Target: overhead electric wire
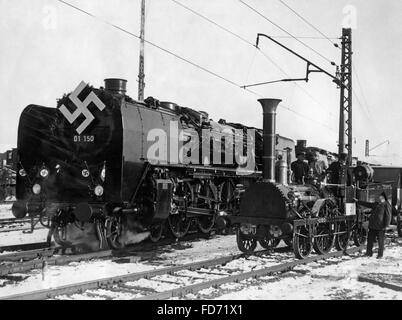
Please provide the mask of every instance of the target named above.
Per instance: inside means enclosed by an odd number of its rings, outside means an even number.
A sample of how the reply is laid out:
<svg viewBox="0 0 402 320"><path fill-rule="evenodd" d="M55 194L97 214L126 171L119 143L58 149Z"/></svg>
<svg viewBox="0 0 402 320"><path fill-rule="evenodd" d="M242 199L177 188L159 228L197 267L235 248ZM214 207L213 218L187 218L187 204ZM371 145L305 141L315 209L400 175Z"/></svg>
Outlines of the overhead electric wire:
<svg viewBox="0 0 402 320"><path fill-rule="evenodd" d="M295 38L300 39L304 39L321 40L333 39L336 40L340 38L335 37L329 38L325 37L309 36L285 36L275 35L271 35L272 38L278 38L291 39Z"/></svg>
<svg viewBox="0 0 402 320"><path fill-rule="evenodd" d="M297 16L307 24L315 30L331 43L333 45L337 48L339 48L339 44L335 43L320 30L316 27L300 14L286 3L286 2L282 0L277 0L285 6Z"/></svg>
<svg viewBox="0 0 402 320"><path fill-rule="evenodd" d="M235 33L221 25L212 20L196 11L189 7L176 0L171 0L171 1L189 11L201 18L205 20L206 20L212 24L236 37L242 41L250 45L255 47L255 44L252 43L243 37Z"/></svg>
<svg viewBox="0 0 402 320"><path fill-rule="evenodd" d="M335 62L332 61L318 51L299 39L292 34L284 28L267 17L250 5L242 0L238 1L247 7L261 17L279 29L287 34L301 44L318 55L319 56L330 63L331 65L335 65L336 66Z"/></svg>
<svg viewBox="0 0 402 320"><path fill-rule="evenodd" d="M145 39L144 41L148 44L166 53L199 69L224 81L238 88L241 88L241 86L233 81L214 72L175 53L158 45L157 44ZM89 12L82 9L63 0L55 0L91 17L122 32L135 38L139 39L141 37L125 29L103 19ZM297 112L289 107L281 103L279 106L290 111L291 112L310 121L312 121L322 126L327 127L332 130L329 126L323 123L317 121ZM244 90L257 96L263 99L263 96L249 89L245 88ZM245 41L250 44L252 42Z"/></svg>
<svg viewBox="0 0 402 320"><path fill-rule="evenodd" d="M352 89L352 93L353 95L356 99L364 114L369 122L372 123L374 127L381 136L382 134L381 132L375 123L371 118L369 109L367 107L367 100L365 97L360 80L355 66L353 63L352 67L360 89L362 95L364 100L364 105L361 101L354 89ZM307 24L315 30L332 44L339 49L339 45L331 40L328 36L325 35L320 29L315 26L295 10L283 0L277 0L281 3Z"/></svg>
<svg viewBox="0 0 402 320"><path fill-rule="evenodd" d="M212 71L173 52L158 45L157 44L145 39L144 41L148 44L168 54L193 66L230 84L240 88L241 86L233 81ZM137 35L112 23L111 23L96 16L91 13L86 11L71 4L63 0L55 0L77 10L87 15L104 23L125 33L138 39L141 37ZM260 95L248 89L247 91L261 97Z"/></svg>
<svg viewBox="0 0 402 320"><path fill-rule="evenodd" d="M355 64L352 65L354 73L355 76L363 98L368 114L370 114L369 107L368 109L369 103L368 105L367 100L364 94L364 92L360 81L360 77L358 76L357 67L356 69Z"/></svg>
<svg viewBox="0 0 402 320"><path fill-rule="evenodd" d="M291 77L286 71L260 48L257 48L255 44L252 43L240 35L232 31L202 14L176 0L171 0L171 1L201 18L230 34L247 44L255 48L269 61L279 70L290 79ZM311 95L306 89L301 86L296 82L292 82L300 89L314 101L321 106L323 105ZM334 113L328 112L333 117L335 117ZM271 83L279 82L275 81ZM254 62L255 54L253 60Z"/></svg>

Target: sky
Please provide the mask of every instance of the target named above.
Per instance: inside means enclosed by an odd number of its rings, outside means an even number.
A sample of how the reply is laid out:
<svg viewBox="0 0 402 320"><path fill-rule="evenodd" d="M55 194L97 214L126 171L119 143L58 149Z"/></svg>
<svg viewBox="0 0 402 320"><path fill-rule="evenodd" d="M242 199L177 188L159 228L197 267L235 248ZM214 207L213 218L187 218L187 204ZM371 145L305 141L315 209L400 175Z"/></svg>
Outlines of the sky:
<svg viewBox="0 0 402 320"><path fill-rule="evenodd" d="M162 101L171 101L183 106L205 111L215 120L222 119L262 127L262 110L257 101L260 97L283 99L277 115L277 133L295 139L306 139L308 144L333 151L337 150L339 118L339 90L329 77L319 73L311 74L309 82L285 82L251 88L256 94L243 90L243 85L286 78L303 78L307 64L266 39L260 41L260 51L238 37L254 44L258 32L281 37L277 39L332 74L336 71L329 61L340 64L340 50L334 47L331 41L339 43L342 27L353 27L354 98L353 117L354 155L363 158L365 140L369 139L371 147L390 140L372 152L372 159L387 164L402 164L402 113L399 109L402 98L401 82L402 54L402 2L398 0L243 0L262 15L257 14L239 0L175 0L233 32L234 36L170 0L146 0L146 39L226 79L226 81L147 44L145 48L146 96L152 96ZM113 24L138 35L140 27L140 0L65 0L71 4L89 12L99 18L93 18L56 0L0 0L0 152L16 146L18 122L22 110L30 104L54 107L57 99L67 92L72 92L82 80L99 88L105 78L114 77L128 79L128 95L137 98L139 42L136 38L109 25ZM328 37L330 41L290 10L284 3ZM298 37L314 37L300 39L303 44L288 36L282 29Z"/></svg>

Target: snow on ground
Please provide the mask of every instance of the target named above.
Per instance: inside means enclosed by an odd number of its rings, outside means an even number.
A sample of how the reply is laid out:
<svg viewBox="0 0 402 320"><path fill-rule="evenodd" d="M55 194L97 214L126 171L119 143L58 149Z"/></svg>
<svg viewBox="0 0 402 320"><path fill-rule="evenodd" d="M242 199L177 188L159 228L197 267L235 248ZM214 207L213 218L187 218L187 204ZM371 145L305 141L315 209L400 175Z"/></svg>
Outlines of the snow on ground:
<svg viewBox="0 0 402 320"><path fill-rule="evenodd" d="M47 241L46 240L48 232L48 229L38 229L40 230L35 230L34 233L23 233L23 231L19 231L1 232L0 235L0 247L3 246L7 246L19 244L34 243Z"/></svg>
<svg viewBox="0 0 402 320"><path fill-rule="evenodd" d="M400 244L385 250L385 258L381 260L361 257L354 259L347 257L328 259L326 263L318 262L311 263L305 266L299 266L292 271L284 274L268 276L257 279L226 284L217 289L209 288L196 295L187 295L187 299L201 298L234 299L390 299L402 299L402 293L388 289L384 289L372 284L356 281L359 273L379 272L397 274L402 275L402 246ZM39 270L34 270L29 273L27 279L18 282L8 283L8 279L0 280L0 297L30 291L51 288L69 284L93 280L136 272L140 272L171 265L180 265L239 253L234 235L228 236L216 236L208 240L202 239L190 241L183 241L160 247L152 253L139 253L140 259L97 260L71 263L65 266L48 266L45 271ZM230 271L235 273L268 267L276 264L294 260L293 253L274 253L270 256L263 259L256 257L243 258L235 260L219 268L213 270L217 273L224 274ZM140 286L159 291L164 291L177 287L177 280L168 275L162 275L161 279L172 281L172 285L166 282L162 284L151 280L142 279L138 281L128 283L128 285ZM13 244L18 240L31 243L36 236L42 242L46 237L46 230L38 230L33 235L23 234L19 231L19 236L13 235ZM100 299L93 294L103 293L97 290L64 298L69 299ZM116 299L129 299L135 296L122 292L110 292L106 290L103 297L110 296ZM183 274L194 274L193 283L204 280L195 278L201 275L188 270L182 270ZM0 235L0 247L6 241L12 241ZM205 280L212 280L217 276L205 274ZM27 241L28 236L34 237Z"/></svg>
<svg viewBox="0 0 402 320"><path fill-rule="evenodd" d="M140 272L155 269L155 266L148 265L141 263L131 263L123 264L105 260L96 260L92 261L78 263L74 262L64 266L48 266L44 272L44 280L42 276L42 270L34 270L29 273L29 278L23 281L1 287L1 280L0 283L0 299L5 296L57 287L70 284L88 281L126 274L134 272Z"/></svg>
<svg viewBox="0 0 402 320"><path fill-rule="evenodd" d="M245 282L246 286L238 284L230 284L230 293L220 295L217 299L277 300L289 300L293 299L300 300L356 299L391 299L402 300L402 292L395 291L390 289L382 288L373 284L358 281L359 274L364 273L381 273L396 274L402 276L402 246L399 245L391 248L387 248L385 252L384 259L361 257L354 259L348 257L329 259L326 261L338 262L330 265L323 265L318 262L298 267L284 276L277 277L273 276L260 278L260 280L249 280Z"/></svg>
<svg viewBox="0 0 402 320"><path fill-rule="evenodd" d="M52 288L69 284L99 279L112 276L117 276L135 272L140 272L170 265L180 265L198 261L211 259L215 257L225 256L232 253L239 254L234 236L217 236L212 239L208 240L184 241L174 244L163 246L158 250L161 254L150 262L132 259L124 263L118 261L104 260L98 260L78 262L71 263L65 266L47 266L44 279L42 281L42 270L34 270L27 274L30 276L26 279L13 284L7 284L2 288L2 280L0 280L0 297L31 291ZM94 297L77 295L72 298L78 299L91 299ZM152 264L155 261L160 263L158 265ZM167 287L162 287L162 291L168 289ZM124 298L120 294L116 297ZM7 281L8 280L3 280L3 284Z"/></svg>
<svg viewBox="0 0 402 320"><path fill-rule="evenodd" d="M14 218L11 211L12 204L10 203L1 203L0 206L0 219L3 219Z"/></svg>
<svg viewBox="0 0 402 320"><path fill-rule="evenodd" d="M28 233L24 233L20 231L0 232L0 246L6 246L20 244L42 242L46 241L48 230L46 229L38 229L40 230L35 230L33 234ZM0 219L14 218L11 211L12 204L8 203L4 204L0 204ZM25 224L24 227L29 227L29 224ZM17 226L21 228L21 225ZM3 230L7 228L6 226ZM12 226L8 228L13 228Z"/></svg>
<svg viewBox="0 0 402 320"><path fill-rule="evenodd" d="M176 264L185 264L204 260L208 260L219 257L230 255L235 255L240 253L237 247L236 238L233 234L228 236L217 236L210 240L201 239L197 241L189 242L179 242L177 245L173 244L166 247L174 249L157 256L162 260L171 261Z"/></svg>

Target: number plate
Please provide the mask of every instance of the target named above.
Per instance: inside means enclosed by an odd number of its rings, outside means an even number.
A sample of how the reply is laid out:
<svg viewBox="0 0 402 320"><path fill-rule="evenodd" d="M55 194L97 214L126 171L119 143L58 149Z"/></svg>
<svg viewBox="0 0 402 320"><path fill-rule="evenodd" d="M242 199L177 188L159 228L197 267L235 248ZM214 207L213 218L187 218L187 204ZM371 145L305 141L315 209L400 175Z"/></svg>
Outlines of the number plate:
<svg viewBox="0 0 402 320"><path fill-rule="evenodd" d="M93 135L78 135L74 136L74 142L77 143L94 143L95 141L95 136Z"/></svg>

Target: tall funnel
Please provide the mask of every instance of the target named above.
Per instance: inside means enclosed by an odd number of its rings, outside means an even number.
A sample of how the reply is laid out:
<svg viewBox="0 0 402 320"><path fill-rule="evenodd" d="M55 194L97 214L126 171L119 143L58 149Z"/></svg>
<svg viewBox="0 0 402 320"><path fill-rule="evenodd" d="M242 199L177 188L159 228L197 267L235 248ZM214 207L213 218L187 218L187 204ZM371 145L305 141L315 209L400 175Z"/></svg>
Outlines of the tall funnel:
<svg viewBox="0 0 402 320"><path fill-rule="evenodd" d="M282 100L278 99L261 99L257 101L261 103L263 110L263 167L262 171L263 175L263 179L271 182L275 182L275 156L276 134L276 111L277 107Z"/></svg>

